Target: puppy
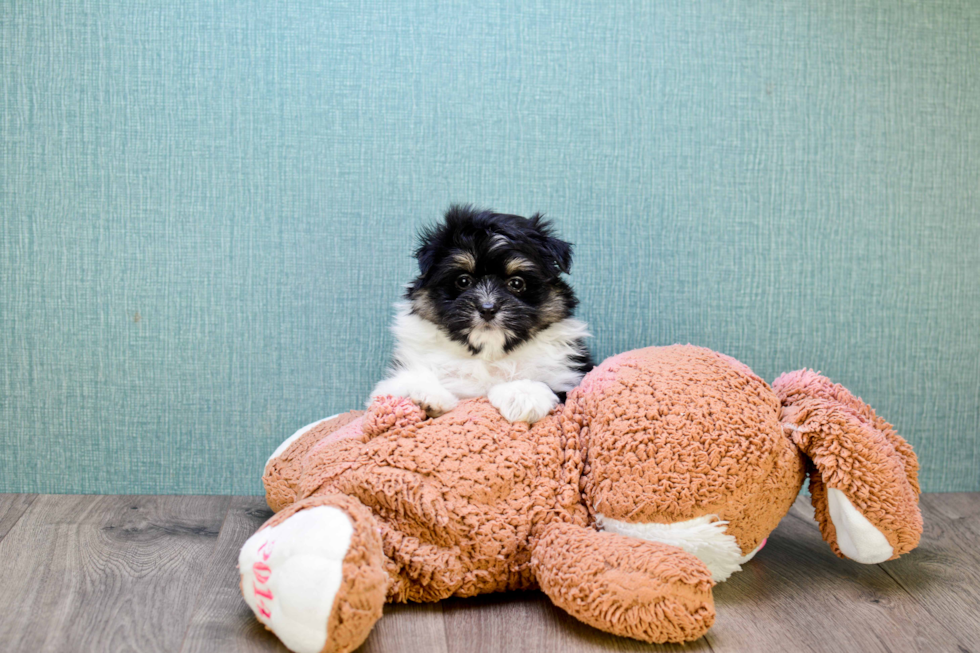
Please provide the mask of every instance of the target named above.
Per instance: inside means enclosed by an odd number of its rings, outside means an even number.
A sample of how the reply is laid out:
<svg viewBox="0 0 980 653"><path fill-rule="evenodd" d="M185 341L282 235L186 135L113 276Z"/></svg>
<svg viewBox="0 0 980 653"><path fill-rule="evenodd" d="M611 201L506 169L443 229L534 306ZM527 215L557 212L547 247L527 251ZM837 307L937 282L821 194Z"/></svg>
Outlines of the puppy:
<svg viewBox="0 0 980 653"><path fill-rule="evenodd" d="M407 288L404 301L397 304L393 329L397 342L389 377L377 384L370 397L389 395L410 397L434 417L453 408L460 399L485 395L507 420L533 423L548 414L594 365L585 341L589 334L584 323L571 317L578 302L572 289L560 276L569 272L572 261L572 245L554 236L552 225L538 213L529 218L454 205L446 212L444 223L422 230L415 255L420 274Z"/></svg>

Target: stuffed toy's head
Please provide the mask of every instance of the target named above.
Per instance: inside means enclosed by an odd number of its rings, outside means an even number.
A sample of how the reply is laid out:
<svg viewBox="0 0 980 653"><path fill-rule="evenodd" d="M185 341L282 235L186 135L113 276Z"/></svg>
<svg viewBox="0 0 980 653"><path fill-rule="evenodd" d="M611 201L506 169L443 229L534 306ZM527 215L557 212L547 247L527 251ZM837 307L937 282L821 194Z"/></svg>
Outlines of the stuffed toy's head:
<svg viewBox="0 0 980 653"><path fill-rule="evenodd" d="M807 474L820 531L837 555L868 563L885 561L913 549L921 532L915 455L889 424L843 388L808 370L783 375L770 387L743 364L710 350L685 345L640 349L610 358L593 370L552 414L531 426L508 422L483 398L468 400L434 420L406 398L380 397L365 413L350 413L314 424L286 441L267 463L264 478L269 505L278 513L244 544L239 558L243 595L258 618L292 650L302 653L351 651L363 642L387 601L430 601L506 590L540 588L567 613L601 630L650 642L681 642L700 638L714 622L711 587L736 571L757 552L793 502Z"/></svg>

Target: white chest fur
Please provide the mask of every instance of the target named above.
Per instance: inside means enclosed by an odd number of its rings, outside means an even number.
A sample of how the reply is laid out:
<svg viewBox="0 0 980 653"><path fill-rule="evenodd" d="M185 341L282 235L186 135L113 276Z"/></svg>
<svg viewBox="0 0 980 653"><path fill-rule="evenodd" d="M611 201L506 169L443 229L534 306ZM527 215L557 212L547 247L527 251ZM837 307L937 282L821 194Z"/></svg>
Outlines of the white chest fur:
<svg viewBox="0 0 980 653"><path fill-rule="evenodd" d="M436 376L445 389L460 398L485 396L491 387L501 383L517 380L530 380L544 383L557 392L565 392L577 386L581 375L571 367L571 362L578 353L578 342L589 335L586 325L579 320L568 318L550 326L510 352L505 353L498 347L488 347L479 355L474 355L463 345L453 341L435 325L411 313L407 304L399 304L393 327L397 343L394 359L396 368L408 370L426 369Z"/></svg>

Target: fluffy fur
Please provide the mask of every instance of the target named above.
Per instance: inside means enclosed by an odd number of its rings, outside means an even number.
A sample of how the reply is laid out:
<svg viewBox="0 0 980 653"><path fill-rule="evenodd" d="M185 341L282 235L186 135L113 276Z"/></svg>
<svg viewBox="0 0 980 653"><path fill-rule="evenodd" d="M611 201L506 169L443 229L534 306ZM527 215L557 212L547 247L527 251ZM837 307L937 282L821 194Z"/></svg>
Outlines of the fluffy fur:
<svg viewBox="0 0 980 653"><path fill-rule="evenodd" d="M534 422L548 413L593 365L584 340L589 335L585 325L572 317L578 300L560 274L569 272L572 260L572 245L554 236L551 224L537 214L529 218L477 210L467 206L454 206L447 212L443 223L422 232L416 253L420 274L407 288L404 302L398 304L393 328L397 344L390 376L377 385L370 396L392 395L410 397L434 416L452 409L459 399L486 395L508 420Z"/></svg>

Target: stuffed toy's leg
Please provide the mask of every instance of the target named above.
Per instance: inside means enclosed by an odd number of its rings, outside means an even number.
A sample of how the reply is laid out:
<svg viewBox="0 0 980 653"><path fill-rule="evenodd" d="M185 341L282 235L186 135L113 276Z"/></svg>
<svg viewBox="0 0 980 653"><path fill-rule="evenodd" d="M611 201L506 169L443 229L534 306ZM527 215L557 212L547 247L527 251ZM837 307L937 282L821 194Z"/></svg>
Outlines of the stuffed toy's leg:
<svg viewBox="0 0 980 653"><path fill-rule="evenodd" d="M301 500L282 510L246 541L240 552L239 567L243 596L257 618L295 653L346 653L355 649L366 639L374 623L380 618L389 583L377 523L368 510L355 499L342 495L322 495Z"/></svg>
<svg viewBox="0 0 980 653"><path fill-rule="evenodd" d="M543 527L533 540L531 564L540 586L556 605L578 619L594 627L614 634L656 643L692 641L702 636L713 623L715 614L711 590L713 583L707 567L694 556L675 547L564 523L553 523Z"/></svg>
<svg viewBox="0 0 980 653"><path fill-rule="evenodd" d="M262 479L266 492L267 503L275 512L281 510L295 501L298 494L298 486L304 467L304 462L311 449L341 440L361 437L364 411L351 411L317 421L299 430L280 444L267 461Z"/></svg>
<svg viewBox="0 0 980 653"><path fill-rule="evenodd" d="M793 441L812 460L808 470L811 499L823 537L837 555L862 563L873 564L894 558L915 548L922 531L922 520L918 505L917 461L910 445L866 404L839 385L809 369L781 375L772 385L782 403L780 419Z"/></svg>

